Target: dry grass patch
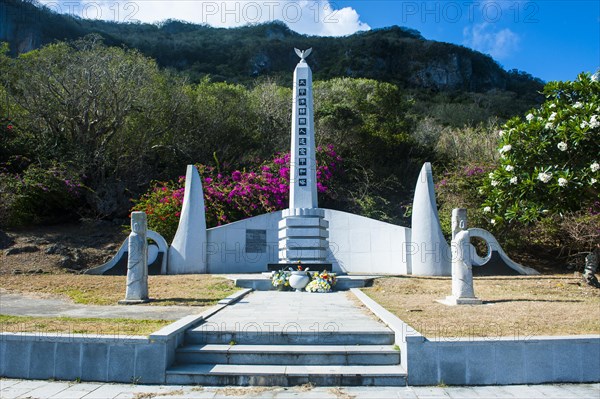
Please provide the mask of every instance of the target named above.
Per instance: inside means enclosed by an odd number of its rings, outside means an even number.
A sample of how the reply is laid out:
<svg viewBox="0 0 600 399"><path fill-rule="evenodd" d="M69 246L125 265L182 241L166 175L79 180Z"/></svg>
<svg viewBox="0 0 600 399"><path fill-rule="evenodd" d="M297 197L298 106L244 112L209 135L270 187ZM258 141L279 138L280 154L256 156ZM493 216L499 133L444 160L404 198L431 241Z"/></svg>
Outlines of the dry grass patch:
<svg viewBox="0 0 600 399"><path fill-rule="evenodd" d="M39 274L41 275L3 275L0 287L7 292L24 294L38 297L46 295L58 295L68 298L76 303L92 305L114 305L125 296L126 276L109 276L75 275L71 274L53 275ZM212 305L236 291L233 282L225 278L208 275L180 275L176 276L149 276L149 295L153 300L149 305L174 305L207 306Z"/></svg>
<svg viewBox="0 0 600 399"><path fill-rule="evenodd" d="M444 337L524 337L532 335L561 335L600 334L600 291L583 283L580 277L568 275L552 275L546 276L476 277L474 283L476 295L484 301L484 305L474 306L446 306L436 302L451 293L451 279L443 277L392 277L376 279L372 287L362 289L365 293L401 319L429 338Z"/></svg>
<svg viewBox="0 0 600 399"><path fill-rule="evenodd" d="M130 336L135 335L146 336L154 332L173 322L172 321L162 320L151 320L113 319L53 317L54 318L13 316L0 315L0 332L23 332L46 333L88 334Z"/></svg>

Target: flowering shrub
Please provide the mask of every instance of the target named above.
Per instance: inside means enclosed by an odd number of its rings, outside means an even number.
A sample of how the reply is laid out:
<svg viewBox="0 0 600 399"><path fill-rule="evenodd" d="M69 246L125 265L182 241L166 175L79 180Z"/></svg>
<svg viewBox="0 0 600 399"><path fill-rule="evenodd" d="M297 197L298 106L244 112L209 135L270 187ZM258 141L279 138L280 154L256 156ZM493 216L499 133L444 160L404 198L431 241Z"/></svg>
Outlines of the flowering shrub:
<svg viewBox="0 0 600 399"><path fill-rule="evenodd" d="M215 167L204 165L196 165L202 180L205 203L207 227L212 227L254 216L283 209L288 206L290 173L290 153L276 155L271 161L263 163L254 170L236 170L226 173ZM176 231L183 201L185 177L181 176L177 182L154 182L150 190L137 201L132 210L147 212L149 228L160 233L168 240L172 239ZM317 188L319 193L330 195L334 192L332 185L334 174L340 170L341 157L335 152L333 146L317 147Z"/></svg>
<svg viewBox="0 0 600 399"><path fill-rule="evenodd" d="M304 289L308 292L317 292L322 293L331 292L337 281L336 274L325 271L319 273L315 272L311 277L312 279Z"/></svg>
<svg viewBox="0 0 600 399"><path fill-rule="evenodd" d="M30 160L21 156L14 156L7 162L0 165L0 225L9 226L18 226L39 223L47 223L61 221L75 216L81 202L84 187L80 178L63 165L55 164L47 168L32 164Z"/></svg>
<svg viewBox="0 0 600 399"><path fill-rule="evenodd" d="M499 225L506 222L517 221L528 224L548 215L581 210L598 200L600 187L600 82L582 73L575 82L552 82L546 85L544 92L547 100L541 107L528 113L524 120L517 117L508 121L499 132L500 140L500 165L489 174L481 190L487 198L482 207L489 216L490 223Z"/></svg>

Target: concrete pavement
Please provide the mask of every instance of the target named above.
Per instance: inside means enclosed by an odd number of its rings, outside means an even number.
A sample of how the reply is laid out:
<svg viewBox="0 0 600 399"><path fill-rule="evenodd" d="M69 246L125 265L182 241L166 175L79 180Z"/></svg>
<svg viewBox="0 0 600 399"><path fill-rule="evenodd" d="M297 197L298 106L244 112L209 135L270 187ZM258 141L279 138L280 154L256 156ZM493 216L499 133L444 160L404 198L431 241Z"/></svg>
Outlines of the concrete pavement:
<svg viewBox="0 0 600 399"><path fill-rule="evenodd" d="M600 399L600 383L592 384L528 385L468 387L322 387L299 386L287 388L279 387L213 387L191 386L158 386L123 384L89 383L4 379L0 379L0 399L23 398L108 399L194 398L199 399L234 399L238 398L251 399L273 398L278 399L304 398L310 399L416 399L475 398L526 398L539 399L550 398L573 399Z"/></svg>

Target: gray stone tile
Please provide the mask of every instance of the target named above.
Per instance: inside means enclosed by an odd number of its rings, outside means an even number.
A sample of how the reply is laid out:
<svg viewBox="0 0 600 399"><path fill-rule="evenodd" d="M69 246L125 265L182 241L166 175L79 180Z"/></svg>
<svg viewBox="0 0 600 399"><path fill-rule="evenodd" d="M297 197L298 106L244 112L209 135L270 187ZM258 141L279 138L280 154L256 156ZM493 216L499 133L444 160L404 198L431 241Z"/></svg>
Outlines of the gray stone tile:
<svg viewBox="0 0 600 399"><path fill-rule="evenodd" d="M582 352L581 354L582 345L575 342L569 342L565 340L552 345L554 372L553 382L573 382L571 383L581 382L583 374L582 367Z"/></svg>
<svg viewBox="0 0 600 399"><path fill-rule="evenodd" d="M82 343L81 366L81 379L85 381L107 381L108 371L108 344Z"/></svg>
<svg viewBox="0 0 600 399"><path fill-rule="evenodd" d="M139 383L165 383L165 378L166 362L165 345L158 342L157 343L145 345L136 345L135 366L135 379L139 378Z"/></svg>
<svg viewBox="0 0 600 399"><path fill-rule="evenodd" d="M135 346L131 345L111 345L108 350L108 381L115 382L133 382L135 377Z"/></svg>
<svg viewBox="0 0 600 399"><path fill-rule="evenodd" d="M462 385L466 384L466 348L464 344L460 343L450 343L441 345L438 351L440 375L440 382L455 385Z"/></svg>
<svg viewBox="0 0 600 399"><path fill-rule="evenodd" d="M50 342L33 342L32 351L30 356L29 375L28 377L34 379L46 379L54 377L54 372L55 350L56 343Z"/></svg>
<svg viewBox="0 0 600 399"><path fill-rule="evenodd" d="M10 387L23 381L20 380L12 379L11 379L0 378L0 390Z"/></svg>
<svg viewBox="0 0 600 399"><path fill-rule="evenodd" d="M543 394L534 387L525 385L507 385L500 388L507 393L507 397L512 397L510 396L517 398L543 398Z"/></svg>
<svg viewBox="0 0 600 399"><path fill-rule="evenodd" d="M553 381L554 371L553 354L551 350L548 350L549 345L542 343L529 343L524 346L525 368L525 380L530 384L535 384Z"/></svg>
<svg viewBox="0 0 600 399"><path fill-rule="evenodd" d="M582 382L595 381L600 381L600 345L593 343L587 343L582 346Z"/></svg>
<svg viewBox="0 0 600 399"><path fill-rule="evenodd" d="M429 399L438 398L448 398L450 397L444 388L436 387L411 387L411 388L418 398L431 398Z"/></svg>
<svg viewBox="0 0 600 399"><path fill-rule="evenodd" d="M546 397L550 398L573 399L579 398L578 394L570 391L562 386L558 385L536 385L535 389L543 394L545 399ZM600 397L600 394L597 396Z"/></svg>
<svg viewBox="0 0 600 399"><path fill-rule="evenodd" d="M124 392L129 392L132 387L131 385L127 386L123 385L103 384L97 389L89 393L84 396L85 399L111 399Z"/></svg>
<svg viewBox="0 0 600 399"><path fill-rule="evenodd" d="M11 387L1 391L1 395L0 397L3 399L10 399L17 398L24 395L28 394L32 389L28 388L21 388Z"/></svg>
<svg viewBox="0 0 600 399"><path fill-rule="evenodd" d="M508 342L497 342L495 346L495 352L496 380L497 384L516 384L523 383L525 375L524 350L521 342L512 343Z"/></svg>
<svg viewBox="0 0 600 399"><path fill-rule="evenodd" d="M8 377L15 377L22 378L28 375L31 350L32 346L31 342L19 341L9 341L5 349L5 356L6 368L3 376Z"/></svg>
<svg viewBox="0 0 600 399"><path fill-rule="evenodd" d="M466 379L465 383L468 385L475 384L480 384L484 385L489 384L493 384L496 382L495 367L495 346L490 343L480 345L478 344L469 344L466 348L467 365L466 372Z"/></svg>
<svg viewBox="0 0 600 399"><path fill-rule="evenodd" d="M45 384L35 389L28 393L28 395L34 398L48 398L56 394L69 388L73 384L64 382L46 382Z"/></svg>
<svg viewBox="0 0 600 399"><path fill-rule="evenodd" d="M439 367L437 359L437 344L426 342L418 345L411 345L408 352L408 381L409 385L437 385L440 381Z"/></svg>
<svg viewBox="0 0 600 399"><path fill-rule="evenodd" d="M57 399L82 398L101 387L103 384L83 383L78 383L72 385L68 388L57 393L50 398Z"/></svg>
<svg viewBox="0 0 600 399"><path fill-rule="evenodd" d="M14 385L13 388L24 389L36 389L45 385L49 382L46 381L32 380L21 380L21 381L18 385Z"/></svg>
<svg viewBox="0 0 600 399"><path fill-rule="evenodd" d="M81 345L70 342L66 343L56 343L56 352L54 378L62 380L74 380L81 377L81 364L80 357Z"/></svg>
<svg viewBox="0 0 600 399"><path fill-rule="evenodd" d="M585 385L573 384L567 384L559 386L562 388L569 391L576 395L580 398L584 399L598 399L600 396L600 392L596 388Z"/></svg>
<svg viewBox="0 0 600 399"><path fill-rule="evenodd" d="M482 398L481 394L475 388L467 387L449 387L445 389L447 394L452 398L462 399L477 398Z"/></svg>

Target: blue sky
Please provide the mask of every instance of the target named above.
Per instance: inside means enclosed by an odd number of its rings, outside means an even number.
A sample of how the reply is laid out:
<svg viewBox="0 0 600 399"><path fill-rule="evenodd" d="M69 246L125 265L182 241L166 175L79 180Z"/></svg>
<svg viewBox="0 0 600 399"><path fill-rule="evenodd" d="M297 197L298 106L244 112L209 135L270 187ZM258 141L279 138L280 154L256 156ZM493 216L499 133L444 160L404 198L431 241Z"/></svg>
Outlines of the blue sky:
<svg viewBox="0 0 600 399"><path fill-rule="evenodd" d="M293 30L307 34L338 36L351 34L357 31L397 25L415 29L428 39L459 44L491 55L506 69L520 69L544 80L573 80L581 71L594 72L600 67L600 2L596 0L556 0L534 1L508 0L443 0L423 1L387 0L341 0L337 1L319 0L149 0L124 1L116 0L56 0L40 0L41 3L57 11L89 18L98 18L123 22L135 21L156 22L171 18L223 27L232 27L272 20L284 20Z"/></svg>

